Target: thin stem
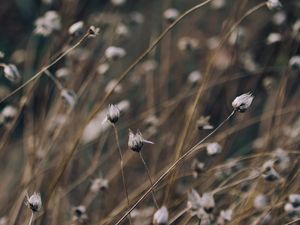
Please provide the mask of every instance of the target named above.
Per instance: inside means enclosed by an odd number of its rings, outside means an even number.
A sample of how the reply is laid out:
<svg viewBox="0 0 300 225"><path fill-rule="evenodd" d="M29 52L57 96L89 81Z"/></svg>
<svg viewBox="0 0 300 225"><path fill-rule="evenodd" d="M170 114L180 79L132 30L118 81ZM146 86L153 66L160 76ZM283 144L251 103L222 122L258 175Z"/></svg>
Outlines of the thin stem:
<svg viewBox="0 0 300 225"><path fill-rule="evenodd" d="M33 81L40 77L43 73L59 61L65 56L78 46L89 36L89 32L87 32L78 42L68 49L61 55L48 65L43 67L42 68L41 70L34 75L28 80L6 96L2 99L0 100L0 104L6 100L14 95L29 84Z"/></svg>
<svg viewBox="0 0 300 225"><path fill-rule="evenodd" d="M54 75L53 77L53 73L52 75L49 70L46 70L45 73L55 84L60 91L64 89L63 85L61 84L57 78L56 79Z"/></svg>
<svg viewBox="0 0 300 225"><path fill-rule="evenodd" d="M153 186L153 182L151 177L150 172L146 163L142 155L141 151L140 150L139 154L142 161L147 172L148 178L150 182L151 186ZM159 207L156 199L154 193L153 189L151 192L153 200L157 209L159 209Z"/></svg>
<svg viewBox="0 0 300 225"><path fill-rule="evenodd" d="M31 225L31 224L33 220L34 213L32 211L29 223L29 225Z"/></svg>
<svg viewBox="0 0 300 225"><path fill-rule="evenodd" d="M130 209L130 204L128 191L125 178L124 171L124 164L122 152L120 146L118 134L118 132L115 124L112 124L114 129L115 136L117 144L118 152L119 152L120 162L121 172L122 180L126 196L128 209ZM130 214L128 214L128 218L131 225L131 219Z"/></svg>
<svg viewBox="0 0 300 225"><path fill-rule="evenodd" d="M200 144L202 143L218 130L235 114L235 111L232 111L232 113L217 127L209 134L200 141L193 147L190 149L174 162L151 186L138 200L125 214L121 217L115 225L117 225L121 223L127 215L129 215L131 211L135 209L140 202L154 189L156 185L166 177L171 171L178 166L178 164L185 160L186 157L197 151Z"/></svg>
<svg viewBox="0 0 300 225"><path fill-rule="evenodd" d="M185 208L178 213L170 220L169 225L173 224L174 222L186 213L189 209L190 208Z"/></svg>

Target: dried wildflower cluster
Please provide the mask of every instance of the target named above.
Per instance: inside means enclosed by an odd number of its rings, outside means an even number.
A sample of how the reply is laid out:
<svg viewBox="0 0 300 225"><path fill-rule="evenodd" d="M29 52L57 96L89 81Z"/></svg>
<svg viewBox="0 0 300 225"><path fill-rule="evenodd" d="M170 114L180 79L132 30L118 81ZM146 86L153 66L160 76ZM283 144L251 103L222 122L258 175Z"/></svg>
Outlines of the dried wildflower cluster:
<svg viewBox="0 0 300 225"><path fill-rule="evenodd" d="M224 0L198 1L131 1L127 0L89 1L69 1L44 0L40 1L1 1L0 19L0 164L1 168L0 225L17 224L128 225L175 225L179 224L212 225L241 224L245 225L272 224L298 224L300 219L300 179L299 174L300 118L299 114L300 36L299 0L282 1L278 0L250 1ZM27 191L34 194L24 196Z"/></svg>

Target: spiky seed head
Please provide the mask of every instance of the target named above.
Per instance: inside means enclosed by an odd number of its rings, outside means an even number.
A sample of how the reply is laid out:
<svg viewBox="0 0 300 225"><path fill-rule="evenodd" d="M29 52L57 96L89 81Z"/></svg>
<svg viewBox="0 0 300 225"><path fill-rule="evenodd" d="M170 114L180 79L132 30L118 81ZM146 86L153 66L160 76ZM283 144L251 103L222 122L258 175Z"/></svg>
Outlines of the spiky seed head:
<svg viewBox="0 0 300 225"><path fill-rule="evenodd" d="M42 203L40 194L35 192L34 194L29 197L27 195L26 203L25 201L26 206L32 210L33 213L38 212L40 211L42 207Z"/></svg>
<svg viewBox="0 0 300 225"><path fill-rule="evenodd" d="M162 206L162 207L158 209L155 213L153 217L153 224L156 225L167 225L168 223L168 217L169 217L167 208L164 206Z"/></svg>
<svg viewBox="0 0 300 225"><path fill-rule="evenodd" d="M139 132L138 131L135 135L130 129L129 132L129 136L128 143L128 147L132 150L136 152L140 152L143 146L144 141L143 140L142 134Z"/></svg>
<svg viewBox="0 0 300 225"><path fill-rule="evenodd" d="M107 117L108 120L112 123L113 123L113 124L117 122L120 116L120 111L116 105L110 104L108 108Z"/></svg>
<svg viewBox="0 0 300 225"><path fill-rule="evenodd" d="M242 113L246 111L250 106L254 98L254 97L250 92L241 95L237 97L233 100L232 105L235 111L241 112Z"/></svg>

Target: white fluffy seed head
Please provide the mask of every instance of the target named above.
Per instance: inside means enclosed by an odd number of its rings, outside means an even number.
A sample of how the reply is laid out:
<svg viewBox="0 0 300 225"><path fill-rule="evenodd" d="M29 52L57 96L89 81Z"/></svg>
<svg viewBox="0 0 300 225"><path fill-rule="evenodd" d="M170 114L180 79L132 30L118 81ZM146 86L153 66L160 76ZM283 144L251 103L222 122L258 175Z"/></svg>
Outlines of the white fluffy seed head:
<svg viewBox="0 0 300 225"><path fill-rule="evenodd" d="M28 196L25 203L32 211L33 212L38 212L40 211L42 207L42 203L40 194L39 193L35 193L29 197Z"/></svg>
<svg viewBox="0 0 300 225"><path fill-rule="evenodd" d="M241 95L237 97L233 100L232 105L235 111L242 112L242 113L246 111L250 106L254 98L254 97L250 92Z"/></svg>
<svg viewBox="0 0 300 225"><path fill-rule="evenodd" d="M168 224L168 220L169 216L167 208L164 206L161 207L161 208L156 211L153 217L153 224L156 225L166 225Z"/></svg>

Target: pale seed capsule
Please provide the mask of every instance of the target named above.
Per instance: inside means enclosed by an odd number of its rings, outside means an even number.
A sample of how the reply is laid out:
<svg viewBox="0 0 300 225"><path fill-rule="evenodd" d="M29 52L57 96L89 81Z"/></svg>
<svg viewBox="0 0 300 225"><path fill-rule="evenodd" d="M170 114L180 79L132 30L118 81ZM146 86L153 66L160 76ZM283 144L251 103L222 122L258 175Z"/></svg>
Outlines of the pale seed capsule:
<svg viewBox="0 0 300 225"><path fill-rule="evenodd" d="M19 83L21 80L21 76L16 66L12 64L4 64L2 65L4 69L4 76L10 81L15 84Z"/></svg>
<svg viewBox="0 0 300 225"><path fill-rule="evenodd" d="M110 104L108 108L107 118L110 122L114 124L115 123L117 122L120 116L120 111L116 105Z"/></svg>
<svg viewBox="0 0 300 225"><path fill-rule="evenodd" d="M33 211L31 212L36 212L40 211L42 207L42 203L40 194L39 193L35 193L29 197L27 196L26 202L25 203L27 206L28 207Z"/></svg>
<svg viewBox="0 0 300 225"><path fill-rule="evenodd" d="M161 208L156 211L153 217L153 224L156 225L167 225L168 223L168 217L169 217L167 208L164 206L161 207Z"/></svg>
<svg viewBox="0 0 300 225"><path fill-rule="evenodd" d="M280 1L278 0L268 0L266 4L267 4L267 7L271 10L277 10L283 7L282 6L282 5Z"/></svg>
<svg viewBox="0 0 300 225"><path fill-rule="evenodd" d="M69 27L68 31L70 35L74 35L76 36L80 34L81 33L82 33L84 27L84 23L83 21L79 21L73 24Z"/></svg>
<svg viewBox="0 0 300 225"><path fill-rule="evenodd" d="M291 69L300 71L300 56L296 55L296 56L291 57L289 61L289 66Z"/></svg>
<svg viewBox="0 0 300 225"><path fill-rule="evenodd" d="M234 109L235 110L242 113L246 111L250 106L254 98L254 96L249 92L250 93L243 94L235 98L233 102L232 101L232 105Z"/></svg>
<svg viewBox="0 0 300 225"><path fill-rule="evenodd" d="M63 89L61 92L61 97L69 104L71 108L75 108L73 107L75 106L77 101L77 97L76 93L72 90Z"/></svg>
<svg viewBox="0 0 300 225"><path fill-rule="evenodd" d="M126 55L126 51L122 48L113 46L108 47L105 51L105 55L108 60L110 60L114 61L124 57Z"/></svg>
<svg viewBox="0 0 300 225"><path fill-rule="evenodd" d="M172 23L173 22L177 19L179 15L179 11L177 9L173 8L168 8L170 9L165 10L163 14L164 17L167 21L168 22Z"/></svg>
<svg viewBox="0 0 300 225"><path fill-rule="evenodd" d="M128 147L132 150L136 152L140 152L142 148L144 143L154 144L153 142L145 140L142 136L141 132L138 131L135 135L130 129L129 131L129 136L128 143Z"/></svg>
<svg viewBox="0 0 300 225"><path fill-rule="evenodd" d="M207 154L209 155L213 155L220 154L222 151L222 146L216 142L212 143L209 143L207 146L206 151L207 149Z"/></svg>

